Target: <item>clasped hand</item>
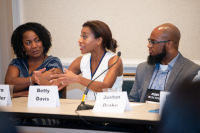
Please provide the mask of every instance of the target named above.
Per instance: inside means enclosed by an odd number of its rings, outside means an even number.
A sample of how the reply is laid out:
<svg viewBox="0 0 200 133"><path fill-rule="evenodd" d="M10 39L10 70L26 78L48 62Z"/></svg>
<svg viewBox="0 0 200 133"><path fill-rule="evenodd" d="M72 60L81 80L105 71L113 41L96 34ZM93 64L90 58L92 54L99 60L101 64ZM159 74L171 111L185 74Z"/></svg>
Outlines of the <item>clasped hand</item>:
<svg viewBox="0 0 200 133"><path fill-rule="evenodd" d="M78 77L79 76L75 74L71 71L67 70L64 68L65 73L63 74L55 74L54 72L54 68L48 71L44 71L47 69L45 68L44 68L37 71L32 72L34 73L34 78L36 83L42 85L43 85L45 84L41 82L47 81L52 85L60 87L58 89L60 90L66 86L73 83L77 82Z"/></svg>
<svg viewBox="0 0 200 133"><path fill-rule="evenodd" d="M50 83L53 83L53 85L57 85L57 87L60 83L62 85L58 88L61 89L63 87L73 83L76 83L78 79L78 75L75 74L71 71L67 70L64 68L65 73L63 74L54 74L49 77L53 78L50 80Z"/></svg>

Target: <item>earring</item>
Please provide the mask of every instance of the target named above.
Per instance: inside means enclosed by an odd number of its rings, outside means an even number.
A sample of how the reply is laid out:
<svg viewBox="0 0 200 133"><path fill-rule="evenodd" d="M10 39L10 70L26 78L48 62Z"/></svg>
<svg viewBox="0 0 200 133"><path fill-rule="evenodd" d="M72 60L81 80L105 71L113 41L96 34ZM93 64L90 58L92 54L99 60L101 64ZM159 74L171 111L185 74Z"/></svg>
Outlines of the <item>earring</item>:
<svg viewBox="0 0 200 133"><path fill-rule="evenodd" d="M22 56L24 59L27 55L27 54L26 52L24 57L24 51L22 51Z"/></svg>

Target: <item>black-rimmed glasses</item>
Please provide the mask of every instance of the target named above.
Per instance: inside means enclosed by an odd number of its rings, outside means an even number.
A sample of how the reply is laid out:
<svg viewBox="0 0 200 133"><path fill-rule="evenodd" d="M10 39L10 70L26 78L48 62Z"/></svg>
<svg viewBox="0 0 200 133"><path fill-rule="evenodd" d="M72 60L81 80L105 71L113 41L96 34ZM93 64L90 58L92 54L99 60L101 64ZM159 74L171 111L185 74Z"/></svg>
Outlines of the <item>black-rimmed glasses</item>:
<svg viewBox="0 0 200 133"><path fill-rule="evenodd" d="M150 45L150 47L154 47L152 46L157 43L162 43L169 42L171 40L161 41L153 41L149 39L148 40L148 41Z"/></svg>

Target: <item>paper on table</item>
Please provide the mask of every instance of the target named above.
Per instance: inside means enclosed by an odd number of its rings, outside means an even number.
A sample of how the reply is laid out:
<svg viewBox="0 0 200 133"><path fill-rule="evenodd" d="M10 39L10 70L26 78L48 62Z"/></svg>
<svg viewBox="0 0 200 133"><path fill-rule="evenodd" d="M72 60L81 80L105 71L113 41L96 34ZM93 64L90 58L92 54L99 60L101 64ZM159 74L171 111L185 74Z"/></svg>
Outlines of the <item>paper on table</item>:
<svg viewBox="0 0 200 133"><path fill-rule="evenodd" d="M0 84L0 106L12 105L12 103L10 95L9 85Z"/></svg>
<svg viewBox="0 0 200 133"><path fill-rule="evenodd" d="M56 86L30 86L29 89L28 103L28 107L59 107L60 105L58 90L58 87Z"/></svg>
<svg viewBox="0 0 200 133"><path fill-rule="evenodd" d="M138 106L143 104L131 103L130 101L130 106Z"/></svg>
<svg viewBox="0 0 200 133"><path fill-rule="evenodd" d="M127 95L127 92L98 92L97 95L95 105L92 112L110 112L115 113L113 112L118 113L124 113L124 111L132 111L132 109L129 103Z"/></svg>
<svg viewBox="0 0 200 133"><path fill-rule="evenodd" d="M159 102L147 101L146 102L146 103L150 103L157 104L161 104Z"/></svg>

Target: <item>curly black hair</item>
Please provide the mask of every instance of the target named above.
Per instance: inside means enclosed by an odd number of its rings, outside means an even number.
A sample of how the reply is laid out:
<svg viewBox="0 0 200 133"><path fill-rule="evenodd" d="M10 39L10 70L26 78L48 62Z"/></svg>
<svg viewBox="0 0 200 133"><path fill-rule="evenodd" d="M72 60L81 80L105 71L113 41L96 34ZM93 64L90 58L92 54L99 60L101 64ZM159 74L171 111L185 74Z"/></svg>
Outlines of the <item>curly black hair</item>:
<svg viewBox="0 0 200 133"><path fill-rule="evenodd" d="M21 25L15 29L11 37L11 46L13 47L14 53L15 55L16 53L17 58L22 59L26 56L26 54L23 50L23 44L22 40L23 38L23 34L27 31L31 31L35 32L40 39L42 41L44 50L43 51L45 55L46 55L49 49L52 45L51 40L52 42L52 38L50 32L42 25L38 23L32 22L28 22L30 23L26 23Z"/></svg>

